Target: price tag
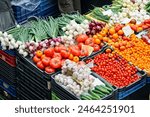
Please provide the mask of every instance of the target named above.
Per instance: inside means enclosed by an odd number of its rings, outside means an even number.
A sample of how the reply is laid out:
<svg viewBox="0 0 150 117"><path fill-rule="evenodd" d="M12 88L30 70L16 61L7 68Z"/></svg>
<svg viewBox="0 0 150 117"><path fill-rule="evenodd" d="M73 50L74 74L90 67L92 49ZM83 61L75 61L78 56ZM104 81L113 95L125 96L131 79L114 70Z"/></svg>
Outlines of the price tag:
<svg viewBox="0 0 150 117"><path fill-rule="evenodd" d="M134 34L134 32L129 25L127 26L126 26L122 29L126 37L127 35L127 37L130 36L132 34Z"/></svg>

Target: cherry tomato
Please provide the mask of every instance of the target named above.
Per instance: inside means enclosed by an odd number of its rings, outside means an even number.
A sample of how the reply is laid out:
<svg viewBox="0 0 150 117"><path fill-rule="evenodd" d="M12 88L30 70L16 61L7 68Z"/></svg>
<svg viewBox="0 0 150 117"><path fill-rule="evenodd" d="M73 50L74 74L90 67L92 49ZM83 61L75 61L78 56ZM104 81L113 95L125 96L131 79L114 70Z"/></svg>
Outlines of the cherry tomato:
<svg viewBox="0 0 150 117"><path fill-rule="evenodd" d="M74 62L79 62L79 57L78 56L74 56L73 59Z"/></svg>
<svg viewBox="0 0 150 117"><path fill-rule="evenodd" d="M62 67L61 66L61 60L58 58L52 58L50 61L50 66L55 69Z"/></svg>
<svg viewBox="0 0 150 117"><path fill-rule="evenodd" d="M36 56L33 57L33 62L36 63L40 61L40 60L41 59Z"/></svg>
<svg viewBox="0 0 150 117"><path fill-rule="evenodd" d="M54 54L54 48L49 48L45 50L44 53L47 57L52 57Z"/></svg>
<svg viewBox="0 0 150 117"><path fill-rule="evenodd" d="M37 67L42 70L44 70L45 67L44 66L42 62L43 61L39 61L37 64Z"/></svg>
<svg viewBox="0 0 150 117"><path fill-rule="evenodd" d="M44 57L42 60L42 62L45 67L49 66L50 62L50 57Z"/></svg>

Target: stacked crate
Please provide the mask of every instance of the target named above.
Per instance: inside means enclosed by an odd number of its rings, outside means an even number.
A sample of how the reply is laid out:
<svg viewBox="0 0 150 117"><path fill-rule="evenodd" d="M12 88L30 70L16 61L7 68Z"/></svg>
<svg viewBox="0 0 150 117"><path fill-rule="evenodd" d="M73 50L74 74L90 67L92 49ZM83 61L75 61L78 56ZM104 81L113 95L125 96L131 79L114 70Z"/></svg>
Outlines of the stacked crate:
<svg viewBox="0 0 150 117"><path fill-rule="evenodd" d="M17 98L20 100L51 100L51 76L38 69L33 63L30 59L22 57L21 55L17 54L17 75L18 73L17 82L18 85L17 90Z"/></svg>
<svg viewBox="0 0 150 117"><path fill-rule="evenodd" d="M0 94L6 97L7 100L7 98L10 99L15 99L16 97L16 75L17 77L16 70L16 59L15 50L5 50L4 52L0 46L0 86L1 90Z"/></svg>
<svg viewBox="0 0 150 117"><path fill-rule="evenodd" d="M41 0L41 2L39 6L35 9L32 11L27 10L19 6L12 6L14 13L15 19L16 19L18 23L20 23L27 20L28 18L34 16L41 17L50 16L54 16L58 15L59 11L58 13L59 10L58 9L57 1L55 0Z"/></svg>

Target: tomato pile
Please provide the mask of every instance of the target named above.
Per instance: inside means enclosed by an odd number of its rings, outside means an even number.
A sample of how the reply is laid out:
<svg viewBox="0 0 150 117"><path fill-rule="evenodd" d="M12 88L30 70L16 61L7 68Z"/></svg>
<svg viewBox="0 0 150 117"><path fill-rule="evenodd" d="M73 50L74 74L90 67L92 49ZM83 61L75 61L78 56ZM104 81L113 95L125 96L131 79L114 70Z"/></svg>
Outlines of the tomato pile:
<svg viewBox="0 0 150 117"><path fill-rule="evenodd" d="M104 54L100 54L96 56L92 59L87 60L86 63L88 63L92 61L94 62L94 67L91 69L95 72L110 83L114 86L121 88L127 86L136 81L141 77L137 75L137 68L136 70L135 66L129 64L128 61L123 58L122 58L116 53L102 53Z"/></svg>
<svg viewBox="0 0 150 117"><path fill-rule="evenodd" d="M75 45L71 45L68 47L66 47L62 44L59 45L54 47L48 47L50 48L43 50L45 51L37 50L35 53L34 58L33 56L33 61L37 66L39 69L47 71L45 72L47 73L51 73L55 72L56 69L60 69L63 63L66 59L69 59L75 62L79 62L80 59L78 58L82 57L89 56L93 51L96 52L100 50L104 44L98 40L94 40L93 38L89 37L85 34L83 34L78 36L77 36L76 40L77 44Z"/></svg>

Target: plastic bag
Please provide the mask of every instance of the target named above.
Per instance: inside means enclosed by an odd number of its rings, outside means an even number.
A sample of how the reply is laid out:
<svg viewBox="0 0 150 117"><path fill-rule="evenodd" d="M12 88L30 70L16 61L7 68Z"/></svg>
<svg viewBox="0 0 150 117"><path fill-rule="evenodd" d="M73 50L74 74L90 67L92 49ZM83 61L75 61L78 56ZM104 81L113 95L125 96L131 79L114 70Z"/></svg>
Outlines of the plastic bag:
<svg viewBox="0 0 150 117"><path fill-rule="evenodd" d="M11 4L15 6L19 6L27 10L32 11L33 11L40 5L41 1L42 0L12 0Z"/></svg>

